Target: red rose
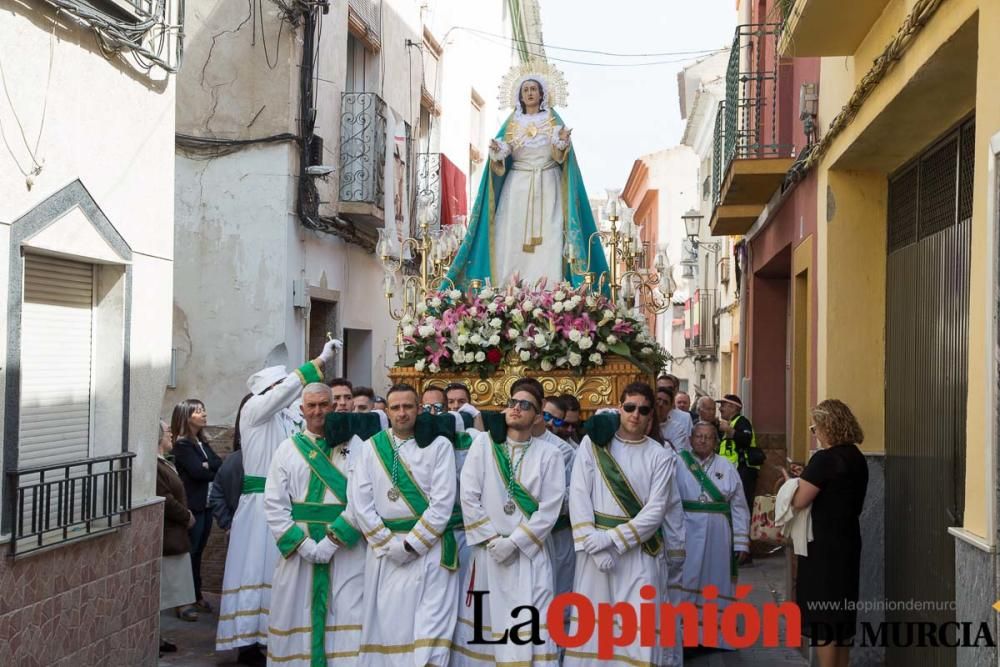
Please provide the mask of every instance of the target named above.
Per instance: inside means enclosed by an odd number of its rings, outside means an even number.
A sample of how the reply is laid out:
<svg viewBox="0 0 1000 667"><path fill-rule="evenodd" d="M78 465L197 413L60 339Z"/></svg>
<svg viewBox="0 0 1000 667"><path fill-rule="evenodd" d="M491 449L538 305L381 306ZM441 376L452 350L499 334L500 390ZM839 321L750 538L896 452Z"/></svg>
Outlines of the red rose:
<svg viewBox="0 0 1000 667"><path fill-rule="evenodd" d="M501 361L503 356L501 351L497 348L490 348L486 353L486 359L488 363L493 364L497 364Z"/></svg>

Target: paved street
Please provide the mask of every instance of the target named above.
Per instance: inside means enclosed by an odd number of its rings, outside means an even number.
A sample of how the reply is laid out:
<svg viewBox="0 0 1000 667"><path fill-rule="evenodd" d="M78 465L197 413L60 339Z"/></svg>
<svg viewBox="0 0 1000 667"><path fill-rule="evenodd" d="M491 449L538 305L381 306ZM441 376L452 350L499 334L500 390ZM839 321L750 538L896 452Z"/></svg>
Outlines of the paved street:
<svg viewBox="0 0 1000 667"><path fill-rule="evenodd" d="M230 667L235 665L236 651L214 652L215 615L204 615L195 623L180 621L170 612L163 612L161 616L161 634L178 644L178 653L166 655L159 660L160 667L176 666L191 667ZM717 651L690 656L685 664L694 667L778 667L805 666L808 662L794 649L770 649L756 647L736 652ZM782 602L785 595L785 560L780 554L767 558L756 558L753 565L740 568L740 582L750 584L753 588L748 600L759 607L769 602ZM207 594L207 598L214 606L218 601L218 596Z"/></svg>

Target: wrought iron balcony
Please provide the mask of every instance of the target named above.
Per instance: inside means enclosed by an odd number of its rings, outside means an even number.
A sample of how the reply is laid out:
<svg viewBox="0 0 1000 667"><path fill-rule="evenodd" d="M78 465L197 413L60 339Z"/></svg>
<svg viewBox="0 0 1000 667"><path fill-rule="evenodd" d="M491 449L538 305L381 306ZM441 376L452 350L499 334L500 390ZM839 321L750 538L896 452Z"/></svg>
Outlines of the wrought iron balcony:
<svg viewBox="0 0 1000 667"><path fill-rule="evenodd" d="M685 353L689 356L708 358L716 358L718 351L718 320L716 316L718 305L718 291L711 289L698 289L687 303L685 309Z"/></svg>
<svg viewBox="0 0 1000 667"><path fill-rule="evenodd" d="M380 227L383 221L387 123L385 102L375 93L342 93L339 197L342 215Z"/></svg>
<svg viewBox="0 0 1000 667"><path fill-rule="evenodd" d="M794 146L785 137L791 137L791 127L785 127L790 120L779 117L779 81L777 40L781 23L740 25L736 30L726 74L726 97L719 107L714 129L713 192L714 210L711 225L714 235L742 234L748 229L782 181L793 160Z"/></svg>
<svg viewBox="0 0 1000 667"><path fill-rule="evenodd" d="M5 516L11 523L10 555L15 558L62 544L110 532L130 523L132 504L132 468L134 452L116 455L21 469L7 473L8 492L14 506L5 508Z"/></svg>
<svg viewBox="0 0 1000 667"><path fill-rule="evenodd" d="M441 170L441 153L418 153L417 158L417 200L420 204L420 212L427 212L430 229L435 230L440 229L441 221L441 195L442 191Z"/></svg>

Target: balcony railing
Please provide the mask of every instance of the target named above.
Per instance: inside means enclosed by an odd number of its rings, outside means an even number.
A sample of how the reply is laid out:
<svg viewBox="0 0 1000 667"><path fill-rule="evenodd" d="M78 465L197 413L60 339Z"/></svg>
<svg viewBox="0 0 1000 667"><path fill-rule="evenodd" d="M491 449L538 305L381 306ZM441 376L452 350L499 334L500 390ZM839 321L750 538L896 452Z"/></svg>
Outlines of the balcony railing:
<svg viewBox="0 0 1000 667"><path fill-rule="evenodd" d="M737 159L760 159L790 157L794 146L780 141L778 97L778 56L777 41L781 27L780 23L739 25L736 29L726 73L726 99L720 106L715 126L715 145L716 159L714 167L713 191L717 205L723 181L733 161Z"/></svg>
<svg viewBox="0 0 1000 667"><path fill-rule="evenodd" d="M418 211L427 213L431 231L440 228L442 182L441 181L441 153L418 153L417 158L417 200L420 204Z"/></svg>
<svg viewBox="0 0 1000 667"><path fill-rule="evenodd" d="M385 102L376 94L351 92L342 94L339 198L340 202L372 204L380 209L384 208L384 171L386 159L386 136L387 126Z"/></svg>
<svg viewBox="0 0 1000 667"><path fill-rule="evenodd" d="M132 504L132 468L134 452L23 469L6 473L13 504L10 553L15 558L60 544L110 532L130 523Z"/></svg>
<svg viewBox="0 0 1000 667"><path fill-rule="evenodd" d="M685 352L690 356L715 357L718 350L718 322L716 316L716 312L718 305L718 290L698 289L685 306Z"/></svg>

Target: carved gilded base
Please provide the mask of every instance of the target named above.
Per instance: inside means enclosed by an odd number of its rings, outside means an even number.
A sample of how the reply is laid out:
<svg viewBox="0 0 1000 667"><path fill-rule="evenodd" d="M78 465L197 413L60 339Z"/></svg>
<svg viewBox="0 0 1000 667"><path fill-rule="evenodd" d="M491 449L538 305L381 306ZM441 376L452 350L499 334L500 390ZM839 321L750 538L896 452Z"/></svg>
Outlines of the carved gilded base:
<svg viewBox="0 0 1000 667"><path fill-rule="evenodd" d="M546 395L568 393L577 397L581 404L582 418L588 417L598 408L616 406L622 390L630 383L638 381L646 382L653 386L655 378L645 373L625 358L611 355L606 357L604 365L590 370L584 376L568 370L551 371L529 370L519 363L510 363L488 378L480 378L478 374L464 374L446 371L433 374L426 371L420 372L411 367L397 367L390 370L389 375L393 383L407 383L415 387L419 393L431 386L443 387L452 382L462 382L470 388L473 404L482 409L499 409L505 406L510 397L510 388L515 381L523 377L534 377L541 382Z"/></svg>

